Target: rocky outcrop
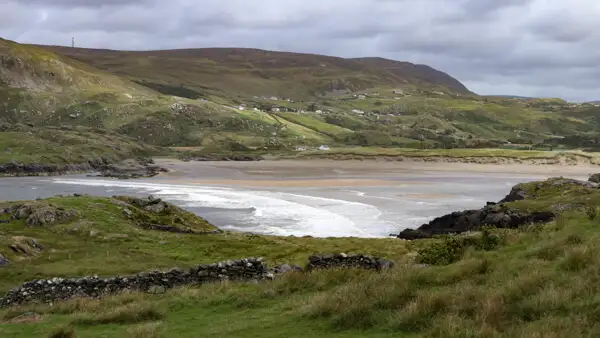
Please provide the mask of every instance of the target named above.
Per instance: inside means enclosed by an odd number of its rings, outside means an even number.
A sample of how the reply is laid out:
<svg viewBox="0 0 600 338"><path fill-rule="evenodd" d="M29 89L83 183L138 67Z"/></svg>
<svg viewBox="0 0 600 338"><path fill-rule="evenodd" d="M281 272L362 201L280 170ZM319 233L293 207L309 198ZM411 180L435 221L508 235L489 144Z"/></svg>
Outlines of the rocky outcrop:
<svg viewBox="0 0 600 338"><path fill-rule="evenodd" d="M121 179L131 179L149 177L155 176L162 172L168 172L167 169L153 164L154 162L150 159L139 159L137 160L129 159L119 163L106 165L100 169L100 174L96 176L105 177L111 177Z"/></svg>
<svg viewBox="0 0 600 338"><path fill-rule="evenodd" d="M0 176L52 176L99 171L99 175L92 176L111 177L126 179L148 177L152 177L162 172L166 172L169 170L153 164L152 159L125 160L119 163L112 163L106 159L102 158L97 160L92 160L84 163L74 164L41 164L35 163L27 164L14 161L4 164L0 164Z"/></svg>
<svg viewBox="0 0 600 338"><path fill-rule="evenodd" d="M127 196L112 196L112 202L122 207L125 217L131 220L144 229L184 234L214 234L223 232L209 223L205 220L161 199L150 196L146 198L142 198ZM189 216L193 215L193 217L185 217Z"/></svg>
<svg viewBox="0 0 600 338"><path fill-rule="evenodd" d="M186 270L174 268L168 271L155 271L126 276L118 276L104 279L97 276L67 279L63 278L55 278L44 280L36 280L24 283L21 287L11 290L0 299L0 307L4 307L16 305L26 302L40 302L47 303L79 297L97 297L114 294L126 290L154 292L158 290L164 290L178 286L209 283L227 280L261 280L273 278L273 273L269 271L262 258L247 258L235 261L228 261L194 267Z"/></svg>
<svg viewBox="0 0 600 338"><path fill-rule="evenodd" d="M265 159L259 155L237 154L205 154L207 155L191 156L186 156L182 157L182 160L187 161L261 161Z"/></svg>
<svg viewBox="0 0 600 338"><path fill-rule="evenodd" d="M461 233L478 229L486 225L501 228L516 228L526 224L551 222L555 217L555 213L548 211L542 211L529 213L513 211L502 205L493 204L489 204L483 208L479 209L455 212L436 218L430 222L421 226L417 230L413 229L405 229L396 237L409 240L428 238L438 235Z"/></svg>
<svg viewBox="0 0 600 338"><path fill-rule="evenodd" d="M205 235L222 233L222 230L219 229L211 231L205 231L201 232L190 229L183 229L179 227L167 225L154 224L150 223L140 223L139 226L145 229L150 230L167 232L183 234L200 234Z"/></svg>
<svg viewBox="0 0 600 338"><path fill-rule="evenodd" d="M592 174L588 179L589 182L596 183L600 183L600 173L595 173L597 174Z"/></svg>
<svg viewBox="0 0 600 338"><path fill-rule="evenodd" d="M511 188L511 190L507 196L506 196L501 200L498 202L501 203L512 202L526 199L528 196L527 192L524 190L524 186L520 184L517 185Z"/></svg>
<svg viewBox="0 0 600 338"><path fill-rule="evenodd" d="M341 268L358 268L376 270L388 269L394 266L394 262L384 259L361 254L355 255L347 255L345 253L330 255L314 255L309 257L309 263L306 270Z"/></svg>
<svg viewBox="0 0 600 338"><path fill-rule="evenodd" d="M77 164L26 164L12 161L12 162L4 164L0 164L0 176L52 176L76 173L80 173L92 171L104 165L104 163L96 162L92 162Z"/></svg>
<svg viewBox="0 0 600 338"><path fill-rule="evenodd" d="M433 237L437 235L461 233L478 229L486 225L499 228L514 228L533 223L544 223L552 221L558 214L565 211L584 208L584 203L565 203L561 201L556 202L556 198L565 193L572 193L586 194L591 193L599 188L600 184L589 181L584 181L560 177L555 177L542 181L518 184L513 187L508 195L503 198L499 203L488 202L486 206L480 209L468 210L455 212L436 218L430 222L421 226L417 229L404 229L397 237L410 240ZM546 201L546 207L530 212L515 209L510 203L524 200Z"/></svg>
<svg viewBox="0 0 600 338"><path fill-rule="evenodd" d="M33 238L17 236L11 239L12 244L9 245L9 247L16 255L23 256L36 256L44 250L44 246L39 243L37 239Z"/></svg>
<svg viewBox="0 0 600 338"><path fill-rule="evenodd" d="M77 212L65 208L60 206L55 206L51 204L47 204L32 202L28 202L24 203L19 203L9 206L8 208L0 209L0 214L9 214L13 220L25 220L26 224L32 226L50 226L55 224L62 223L75 218L78 216Z"/></svg>

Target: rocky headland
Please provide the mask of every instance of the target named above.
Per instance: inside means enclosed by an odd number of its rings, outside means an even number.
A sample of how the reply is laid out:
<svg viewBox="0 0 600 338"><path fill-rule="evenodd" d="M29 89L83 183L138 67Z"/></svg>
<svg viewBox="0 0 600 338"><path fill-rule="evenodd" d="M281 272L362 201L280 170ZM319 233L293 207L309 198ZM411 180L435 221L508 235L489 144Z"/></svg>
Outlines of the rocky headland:
<svg viewBox="0 0 600 338"><path fill-rule="evenodd" d="M543 181L518 184L512 188L508 195L498 202L489 202L483 207L479 209L457 211L438 217L416 229L406 229L400 232L396 237L409 240L429 238L439 235L463 233L480 229L485 226L489 226L497 228L518 228L528 224L545 223L552 221L561 213L567 210L586 208L585 200L578 203L575 199L563 201L565 197L574 194L580 195L600 192L600 185L592 181L598 180L599 175L592 175L589 181L583 181L561 177L553 178Z"/></svg>

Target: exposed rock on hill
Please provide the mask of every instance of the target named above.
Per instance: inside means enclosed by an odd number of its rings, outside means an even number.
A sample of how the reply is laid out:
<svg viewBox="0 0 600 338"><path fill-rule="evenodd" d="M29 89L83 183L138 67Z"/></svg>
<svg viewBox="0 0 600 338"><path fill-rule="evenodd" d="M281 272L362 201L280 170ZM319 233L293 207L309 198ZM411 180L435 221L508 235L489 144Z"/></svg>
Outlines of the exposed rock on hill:
<svg viewBox="0 0 600 338"><path fill-rule="evenodd" d="M67 221L75 218L79 215L76 211L67 209L63 207L54 205L50 203L26 202L24 203L20 203L14 204L7 208L0 210L0 214L10 214L12 219L21 220L25 220L27 225L34 226L49 226Z"/></svg>
<svg viewBox="0 0 600 338"><path fill-rule="evenodd" d="M460 233L476 230L487 225L499 228L516 228L527 224L551 222L560 212L575 209L580 209L589 205L596 206L596 197L600 197L600 191L598 184L591 182L559 177L537 182L524 183L516 185L511 189L510 193L497 204L489 201L485 208L453 212L434 219L430 222L421 226L417 229L405 229L397 237L409 240L432 237L438 235Z"/></svg>
<svg viewBox="0 0 600 338"><path fill-rule="evenodd" d="M106 177L113 177L121 179L130 179L148 177L152 177L157 175L162 172L167 172L168 170L162 167L152 164L153 160L139 160L129 159L119 163L107 165L101 169L101 172L99 176Z"/></svg>
<svg viewBox="0 0 600 338"><path fill-rule="evenodd" d="M526 224L548 222L554 219L555 214L549 211L533 212L530 213L513 211L502 205L491 204L481 209L460 211L451 213L437 218L428 223L423 225L416 230L412 229L403 230L397 237L408 240L432 237L438 235L457 233L461 233L478 229L485 225L501 228L516 228Z"/></svg>

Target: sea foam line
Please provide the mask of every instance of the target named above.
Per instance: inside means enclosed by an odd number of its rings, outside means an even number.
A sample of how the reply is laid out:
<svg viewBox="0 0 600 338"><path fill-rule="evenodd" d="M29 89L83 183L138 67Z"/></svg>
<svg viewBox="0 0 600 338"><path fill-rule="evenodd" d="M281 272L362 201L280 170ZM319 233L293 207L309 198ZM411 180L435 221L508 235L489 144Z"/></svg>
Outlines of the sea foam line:
<svg viewBox="0 0 600 338"><path fill-rule="evenodd" d="M298 236L309 235L317 237L345 237L349 236L364 237L381 237L376 230L382 226L376 223L381 213L376 207L367 204L328 198L279 192L240 190L222 187L139 182L127 182L112 180L74 179L54 179L53 182L60 184L70 184L92 186L120 187L144 190L173 199L175 203L185 207L202 207L230 209L246 209L253 208L252 221L261 225L253 230L262 233L278 235L294 235ZM249 231L241 219L239 225L229 225L224 228Z"/></svg>

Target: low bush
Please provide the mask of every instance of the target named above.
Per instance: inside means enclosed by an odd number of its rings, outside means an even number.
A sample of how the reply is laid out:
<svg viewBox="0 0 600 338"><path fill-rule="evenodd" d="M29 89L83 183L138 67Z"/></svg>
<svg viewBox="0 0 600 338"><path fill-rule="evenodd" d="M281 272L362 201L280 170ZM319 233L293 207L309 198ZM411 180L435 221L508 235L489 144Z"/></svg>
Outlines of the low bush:
<svg viewBox="0 0 600 338"><path fill-rule="evenodd" d="M437 265L447 265L455 262L462 258L468 248L473 248L478 251L488 251L497 248L501 243L501 239L498 235L493 233L488 229L484 229L480 234L461 237L453 236L448 236L442 241L435 242L429 246L418 251L417 262L422 264Z"/></svg>

